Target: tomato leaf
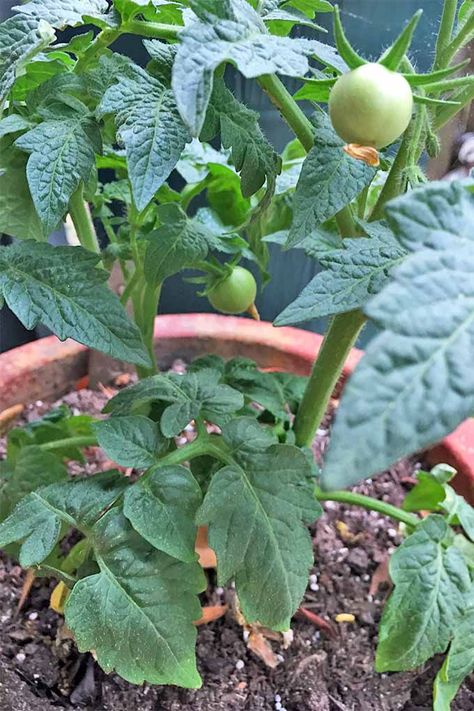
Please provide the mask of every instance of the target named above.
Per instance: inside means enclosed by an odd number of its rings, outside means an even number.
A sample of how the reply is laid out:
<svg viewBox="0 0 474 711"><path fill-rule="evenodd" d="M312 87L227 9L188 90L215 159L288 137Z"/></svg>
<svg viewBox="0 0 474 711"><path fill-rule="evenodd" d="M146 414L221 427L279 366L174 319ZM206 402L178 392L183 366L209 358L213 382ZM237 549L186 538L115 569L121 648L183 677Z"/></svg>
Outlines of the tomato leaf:
<svg viewBox="0 0 474 711"><path fill-rule="evenodd" d="M63 523L86 530L90 529L103 511L111 505L123 491L127 481L116 472L112 470L84 479L79 479L52 484L34 491L20 501L8 518L0 524L0 548L14 542L21 542L20 562L23 567L38 565L50 554L61 536L61 527Z"/></svg>
<svg viewBox="0 0 474 711"><path fill-rule="evenodd" d="M243 197L249 197L259 190L267 180L267 188L273 193L276 176L281 171L281 160L261 131L258 121L258 114L249 109L235 98L231 91L226 88L222 79L215 81L205 121L200 138L208 143L220 132L222 147L231 149L232 160L241 177L241 188Z"/></svg>
<svg viewBox="0 0 474 711"><path fill-rule="evenodd" d="M296 300L286 307L274 322L277 326L293 324L308 321L314 318L350 311L363 306L388 283L392 270L401 263L406 255L405 251L388 231L384 239L365 238L345 239L343 243L343 249L334 249L318 257L323 268L303 290Z"/></svg>
<svg viewBox="0 0 474 711"><path fill-rule="evenodd" d="M445 660L435 679L433 693L433 711L449 711L451 701L453 701L464 678L470 675L474 669L474 589L466 597L465 606L462 616L457 625Z"/></svg>
<svg viewBox="0 0 474 711"><path fill-rule="evenodd" d="M94 650L98 662L106 672L115 671L131 683L173 684L196 689L202 684L196 666L194 651L196 629L192 622L201 616L201 608L197 595L206 585L203 573L197 563L182 563L155 549L135 532L120 510L114 509L104 515L95 525L91 533L94 551L100 572L81 579L74 587L67 601L65 611L66 624L73 631L80 652Z"/></svg>
<svg viewBox="0 0 474 711"><path fill-rule="evenodd" d="M157 462L158 455L163 453L168 447L168 443L161 434L157 424L146 417L139 415L132 415L121 417L115 417L95 423L93 428L97 437L99 444L108 456L118 464L122 466L140 468L148 468Z"/></svg>
<svg viewBox="0 0 474 711"><path fill-rule="evenodd" d="M343 150L344 142L337 135L331 125L328 116L321 111L314 115L313 121L316 127L314 147L310 150L304 162L296 188L293 205L294 215L287 246L296 246L324 222L330 219L341 209L353 200L371 181L375 174L375 170L364 163L351 157Z"/></svg>
<svg viewBox="0 0 474 711"><path fill-rule="evenodd" d="M214 233L196 221L189 219L180 207L174 204L166 204L158 208L158 214L163 224L147 236L147 249L145 261L145 278L152 284L160 284L167 278L179 272L185 267L191 267L201 260L205 259L210 248L214 247L217 241Z"/></svg>
<svg viewBox="0 0 474 711"><path fill-rule="evenodd" d="M45 240L45 233L32 199L26 176L27 157L11 143L10 138L2 138L0 142L0 232L21 239L34 239L40 241ZM6 124L7 118L0 123L0 131L3 123L4 130L9 130L14 127L18 128L20 124L10 122Z"/></svg>
<svg viewBox="0 0 474 711"><path fill-rule="evenodd" d="M470 275L474 267L474 197L460 184L436 183L417 190L392 202L386 211L399 243L413 252L393 274L391 283L367 305L366 312L384 332L371 342L364 357L347 384L336 419L323 473L323 485L333 488L346 485L385 469L402 456L425 448L447 434L472 413L474 406L474 385L467 355L472 350L474 297Z"/></svg>
<svg viewBox="0 0 474 711"><path fill-rule="evenodd" d="M14 461L8 460L4 464L3 471L0 469L0 521L6 518L22 498L37 488L67 479L67 470L60 460L53 453L44 451L36 445L30 445L21 449Z"/></svg>
<svg viewBox="0 0 474 711"><path fill-rule="evenodd" d="M16 15L0 24L0 107L7 96L23 66L36 54L53 42L56 38L53 28L43 20L38 21L24 15Z"/></svg>
<svg viewBox="0 0 474 711"><path fill-rule="evenodd" d="M221 585L234 578L243 614L248 622L257 621L274 629L285 630L289 628L291 618L301 601L307 582L308 572L313 560L311 540L305 525L315 520L322 511L314 496L310 465L301 450L289 445L274 444L273 436L250 418L238 418L223 428L223 437L232 450L232 461L214 474L197 518L199 524L209 524L209 545L216 551L218 563L218 578Z"/></svg>
<svg viewBox="0 0 474 711"><path fill-rule="evenodd" d="M233 62L245 77L252 78L274 72L288 76L303 76L308 70L308 57L315 54L323 63L339 66L341 61L336 51L331 47L315 40L274 36L269 33L261 17L245 0L216 0L212 2L201 0L192 0L191 5L199 19L189 24L180 32L178 49L173 69L172 84L179 111L194 136L199 136L212 92L214 70L224 62Z"/></svg>
<svg viewBox="0 0 474 711"><path fill-rule="evenodd" d="M70 198L77 188L81 180L87 183L95 164L95 152L101 153L101 139L98 127L90 115L71 112L69 118L50 118L16 139L16 146L30 154L27 164L27 173L28 183L35 206L47 234L54 230L66 211Z"/></svg>
<svg viewBox="0 0 474 711"><path fill-rule="evenodd" d="M95 267L100 257L80 247L57 247L47 244L24 241L0 249L0 290L6 302L27 329L32 329L40 322L47 326L62 340L73 338L79 342L117 358L133 363L147 365L149 360L138 329L129 319L119 300L103 282L107 279L107 272Z"/></svg>
<svg viewBox="0 0 474 711"><path fill-rule="evenodd" d="M178 161L185 145L191 138L178 113L172 91L137 65L131 65L129 74L120 76L117 83L108 88L98 108L98 116L111 113L115 115L119 138L124 142L134 199L138 209L142 210L147 206L173 169Z"/></svg>
<svg viewBox="0 0 474 711"><path fill-rule="evenodd" d="M120 392L109 401L104 411L118 415L131 413L138 410L142 412L154 403L161 403L167 405L160 416L160 425L163 435L168 438L178 435L190 421L200 415L217 424L222 424L228 421L232 414L240 410L245 405L242 394L230 387L219 383L220 377L218 372L209 369L194 373L188 373L183 376L172 374L151 376Z"/></svg>
<svg viewBox="0 0 474 711"><path fill-rule="evenodd" d="M195 544L197 530L194 517L202 499L201 489L189 470L182 466L162 466L158 464L126 491L124 503L124 513L136 531L154 547L179 560L186 562L192 562L196 559Z"/></svg>
<svg viewBox="0 0 474 711"><path fill-rule="evenodd" d="M433 655L445 651L462 617L465 605L465 593L472 587L468 567L459 549L446 545L449 528L441 516L432 515L420 523L415 532L407 538L392 556L390 563L390 574L395 587L385 607L379 631L379 640L376 657L376 668L378 672L408 670L420 665Z"/></svg>
<svg viewBox="0 0 474 711"><path fill-rule="evenodd" d="M82 24L84 17L95 18L103 18L106 14L108 10L108 5L107 0L31 0L24 4L13 6L13 10L38 22L42 20L47 22L52 26L58 29L63 29L67 26L71 26Z"/></svg>

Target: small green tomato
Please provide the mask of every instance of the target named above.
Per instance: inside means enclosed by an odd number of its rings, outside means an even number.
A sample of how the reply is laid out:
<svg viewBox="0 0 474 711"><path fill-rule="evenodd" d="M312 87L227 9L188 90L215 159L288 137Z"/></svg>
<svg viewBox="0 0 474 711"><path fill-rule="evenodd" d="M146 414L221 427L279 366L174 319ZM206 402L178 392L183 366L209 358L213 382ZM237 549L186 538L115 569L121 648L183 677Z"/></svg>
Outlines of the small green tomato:
<svg viewBox="0 0 474 711"><path fill-rule="evenodd" d="M340 137L348 143L370 146L380 149L395 141L405 130L410 122L413 106L413 96L410 86L403 76L386 68L379 63L368 63L342 75L332 87L329 102L329 113L334 128Z"/></svg>
<svg viewBox="0 0 474 711"><path fill-rule="evenodd" d="M207 295L209 301L214 308L222 313L231 314L236 314L244 312L254 303L257 291L256 281L250 271L240 266L235 266L231 274L213 288Z"/></svg>

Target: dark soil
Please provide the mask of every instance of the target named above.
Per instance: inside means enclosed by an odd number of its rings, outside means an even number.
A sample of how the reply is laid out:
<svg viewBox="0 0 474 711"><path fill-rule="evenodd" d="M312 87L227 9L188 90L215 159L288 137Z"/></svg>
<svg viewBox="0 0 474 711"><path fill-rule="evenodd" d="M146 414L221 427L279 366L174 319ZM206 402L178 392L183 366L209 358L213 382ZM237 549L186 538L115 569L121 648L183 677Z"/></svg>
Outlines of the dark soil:
<svg viewBox="0 0 474 711"><path fill-rule="evenodd" d="M82 709L93 711L214 711L232 709L290 711L419 711L431 709L431 685L440 660L430 662L416 672L393 674L376 674L373 669L378 623L389 589L385 565L388 555L400 541L397 524L377 514L328 502L325 514L313 527L315 563L303 605L332 624L335 633L332 637L305 619L294 619L294 641L287 650L272 643L282 662L274 669L269 669L247 649L241 629L230 615L199 629L197 648L198 665L203 678L202 690L191 691L170 687L132 686L114 675L105 675L89 655L80 655L64 628L62 619L49 608L49 597L55 583L37 579L21 612L16 612L24 576L19 566L5 557L0 557L0 711L44 711ZM417 465L414 460L404 460L389 472L358 487L358 491L398 504L412 484ZM62 400L79 412L99 414L108 394L84 390L69 395ZM474 709L474 679L464 684L453 707L455 711ZM219 604L233 593L215 588L212 571L203 603ZM91 473L105 467L96 450L90 450L86 470ZM327 443L328 429L321 429L315 442L315 454L319 458ZM36 403L28 408L24 418L32 419L44 413L48 405ZM354 622L336 622L339 613L353 614ZM379 578L382 582L375 593Z"/></svg>

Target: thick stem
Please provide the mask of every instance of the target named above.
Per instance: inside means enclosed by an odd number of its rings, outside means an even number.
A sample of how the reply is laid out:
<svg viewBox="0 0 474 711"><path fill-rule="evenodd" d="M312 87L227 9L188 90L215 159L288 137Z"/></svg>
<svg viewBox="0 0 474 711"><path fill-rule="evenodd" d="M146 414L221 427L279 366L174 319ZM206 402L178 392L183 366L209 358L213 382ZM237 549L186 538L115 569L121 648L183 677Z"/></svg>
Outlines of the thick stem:
<svg viewBox="0 0 474 711"><path fill-rule="evenodd" d="M314 128L309 120L278 77L273 74L271 75L264 75L258 78L258 82L270 99L280 112L285 120L292 129L299 140L308 153L314 145Z"/></svg>
<svg viewBox="0 0 474 711"><path fill-rule="evenodd" d="M121 35L123 30L119 28L115 29L108 28L101 31L96 37L93 42L78 61L75 67L75 72L83 72L100 52L111 44Z"/></svg>
<svg viewBox="0 0 474 711"><path fill-rule="evenodd" d="M412 528L416 527L421 520L415 515L405 511L391 504L360 494L348 491L330 491L326 492L318 489L316 491L316 498L320 501L332 501L346 504L359 506L368 510L375 511L401 522Z"/></svg>
<svg viewBox="0 0 474 711"><path fill-rule="evenodd" d="M294 427L297 446L311 446L315 433L321 422L348 355L356 340L365 320L364 315L358 310L336 316L327 332L315 363L296 417Z"/></svg>
<svg viewBox="0 0 474 711"><path fill-rule="evenodd" d="M434 64L433 69L440 69L448 65L441 59L447 47L451 41L457 9L458 0L445 0L436 43Z"/></svg>
<svg viewBox="0 0 474 711"><path fill-rule="evenodd" d="M83 195L83 186L82 183L71 197L69 203L69 212L72 220L79 240L82 246L92 252L100 253L100 249L96 233L87 203L85 203Z"/></svg>
<svg viewBox="0 0 474 711"><path fill-rule="evenodd" d="M135 317L136 321L141 331L152 365L151 367L137 367L137 374L141 378L156 374L158 370L154 348L154 323L157 312L161 289L161 284L153 286L147 284L144 289L142 298L140 315Z"/></svg>

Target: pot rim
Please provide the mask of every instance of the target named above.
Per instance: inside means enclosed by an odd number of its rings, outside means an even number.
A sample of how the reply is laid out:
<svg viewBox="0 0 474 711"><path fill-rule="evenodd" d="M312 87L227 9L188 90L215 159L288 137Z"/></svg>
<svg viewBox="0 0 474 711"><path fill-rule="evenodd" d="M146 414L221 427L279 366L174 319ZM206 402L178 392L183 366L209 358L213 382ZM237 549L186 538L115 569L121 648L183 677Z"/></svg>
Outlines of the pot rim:
<svg viewBox="0 0 474 711"><path fill-rule="evenodd" d="M238 353L255 359L261 367L289 370L298 374L309 375L313 361L324 339L318 334L292 327L275 327L269 322L258 322L247 318L204 313L185 314L156 316L154 334L158 359L169 358L183 352L191 357L208 352L230 357ZM0 354L0 412L16 404L57 397L74 388L87 374L90 349L71 340L61 342L54 336L49 336ZM470 501L474 503L474 418L469 418L440 442L427 449L425 457L429 464L448 463L458 470L455 480L456 489ZM343 372L343 379L352 373L363 354L361 350L353 348L347 360Z"/></svg>

